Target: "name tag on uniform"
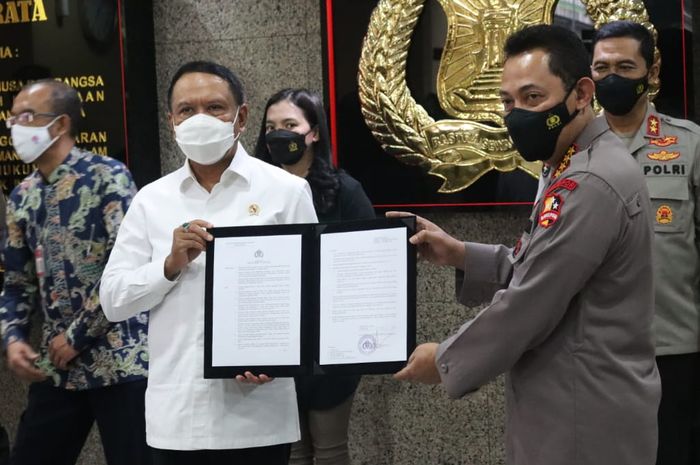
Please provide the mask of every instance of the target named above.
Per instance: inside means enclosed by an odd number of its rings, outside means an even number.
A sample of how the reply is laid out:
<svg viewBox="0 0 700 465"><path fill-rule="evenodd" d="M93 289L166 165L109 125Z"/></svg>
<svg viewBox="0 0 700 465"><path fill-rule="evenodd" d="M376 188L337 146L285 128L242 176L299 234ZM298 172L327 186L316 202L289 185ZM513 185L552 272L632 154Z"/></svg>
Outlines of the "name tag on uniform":
<svg viewBox="0 0 700 465"><path fill-rule="evenodd" d="M644 176L677 176L681 177L686 176L687 170L686 163L670 163L642 163L641 165Z"/></svg>

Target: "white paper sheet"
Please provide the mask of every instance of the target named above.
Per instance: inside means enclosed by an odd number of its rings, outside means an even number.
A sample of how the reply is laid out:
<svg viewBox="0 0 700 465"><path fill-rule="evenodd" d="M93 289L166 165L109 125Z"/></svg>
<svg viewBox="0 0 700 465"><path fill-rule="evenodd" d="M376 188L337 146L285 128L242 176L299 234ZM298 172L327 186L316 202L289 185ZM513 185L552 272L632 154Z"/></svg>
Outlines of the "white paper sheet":
<svg viewBox="0 0 700 465"><path fill-rule="evenodd" d="M321 365L400 361L406 360L407 340L407 230L402 228L321 234L320 291L320 340L319 361Z"/></svg>
<svg viewBox="0 0 700 465"><path fill-rule="evenodd" d="M216 238L213 274L213 301L212 366L267 366L300 365L301 260L301 235Z"/></svg>

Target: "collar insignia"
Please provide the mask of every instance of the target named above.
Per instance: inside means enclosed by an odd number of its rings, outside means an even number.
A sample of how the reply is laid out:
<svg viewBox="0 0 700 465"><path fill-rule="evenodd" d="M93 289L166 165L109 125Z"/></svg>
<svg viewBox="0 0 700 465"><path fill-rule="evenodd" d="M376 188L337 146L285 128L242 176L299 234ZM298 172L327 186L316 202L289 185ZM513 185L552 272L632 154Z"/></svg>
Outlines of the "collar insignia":
<svg viewBox="0 0 700 465"><path fill-rule="evenodd" d="M574 145L570 146L563 158L557 167L553 174L552 179L558 178L569 166L571 161L571 157L578 151L577 144L572 144Z"/></svg>
<svg viewBox="0 0 700 465"><path fill-rule="evenodd" d="M659 118L653 115L649 115L647 122L647 136L656 137L660 135L660 122Z"/></svg>

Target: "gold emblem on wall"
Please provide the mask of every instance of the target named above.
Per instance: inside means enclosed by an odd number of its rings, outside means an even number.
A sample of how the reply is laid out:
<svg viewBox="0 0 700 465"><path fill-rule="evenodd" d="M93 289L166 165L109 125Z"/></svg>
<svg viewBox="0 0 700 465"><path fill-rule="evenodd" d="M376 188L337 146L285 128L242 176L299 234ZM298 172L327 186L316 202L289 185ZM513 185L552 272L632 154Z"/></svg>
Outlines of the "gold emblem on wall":
<svg viewBox="0 0 700 465"><path fill-rule="evenodd" d="M406 84L406 63L411 37L426 0L380 0L372 14L363 45L359 68L359 92L363 115L368 127L387 153L407 164L421 167L444 181L438 192L451 193L465 189L492 169L504 172L520 169L537 178L541 170L541 162L526 162L515 150L504 126L499 95L503 59L502 48L507 35L526 26L541 23L551 23L557 0L438 0L446 14L448 31L438 73L438 99L443 110L455 119L434 120L413 98ZM627 19L643 23L653 31L642 0L581 0L596 26L618 19ZM658 89L658 83L650 83L652 89Z"/></svg>

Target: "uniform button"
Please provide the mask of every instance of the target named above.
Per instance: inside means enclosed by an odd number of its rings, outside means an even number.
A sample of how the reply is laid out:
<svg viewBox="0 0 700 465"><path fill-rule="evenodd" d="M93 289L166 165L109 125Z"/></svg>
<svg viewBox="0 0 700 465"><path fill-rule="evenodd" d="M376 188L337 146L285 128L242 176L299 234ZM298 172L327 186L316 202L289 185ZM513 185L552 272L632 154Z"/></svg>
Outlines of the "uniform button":
<svg viewBox="0 0 700 465"><path fill-rule="evenodd" d="M448 371L448 365L445 363L441 363L440 365L440 369L443 373L447 373Z"/></svg>

